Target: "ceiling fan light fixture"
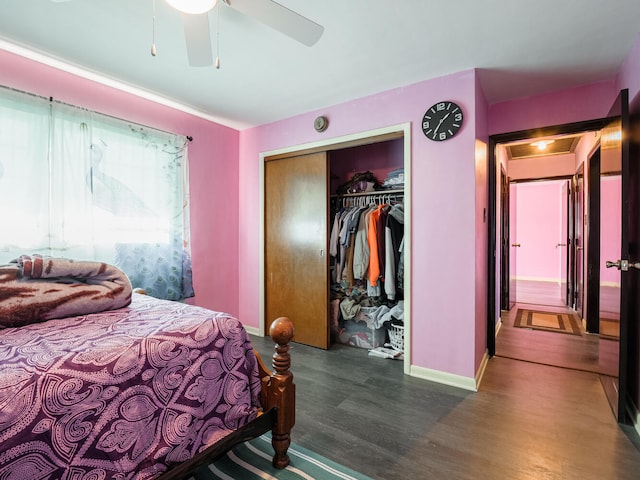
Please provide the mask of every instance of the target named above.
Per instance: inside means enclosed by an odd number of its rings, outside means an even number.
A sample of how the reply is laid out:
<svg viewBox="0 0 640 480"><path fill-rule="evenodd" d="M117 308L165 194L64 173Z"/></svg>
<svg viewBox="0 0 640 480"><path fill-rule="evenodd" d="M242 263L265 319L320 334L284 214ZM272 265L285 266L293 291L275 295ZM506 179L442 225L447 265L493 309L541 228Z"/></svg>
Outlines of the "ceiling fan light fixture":
<svg viewBox="0 0 640 480"><path fill-rule="evenodd" d="M207 12L214 8L218 0L166 0L169 5L178 10L184 13L191 14L202 14Z"/></svg>

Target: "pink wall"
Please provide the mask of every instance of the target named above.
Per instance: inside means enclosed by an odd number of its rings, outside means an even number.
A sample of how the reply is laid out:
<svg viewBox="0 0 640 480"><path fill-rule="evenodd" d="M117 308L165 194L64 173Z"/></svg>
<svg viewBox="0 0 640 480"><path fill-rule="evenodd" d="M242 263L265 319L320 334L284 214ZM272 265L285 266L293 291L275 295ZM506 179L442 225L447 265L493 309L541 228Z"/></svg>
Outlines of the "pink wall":
<svg viewBox="0 0 640 480"><path fill-rule="evenodd" d="M516 237L511 243L518 243L522 246L517 250L516 277L523 279L531 279L543 281L554 281L559 282L561 277L561 247L555 247L559 243L566 243L562 236L562 185L567 181L543 181L512 184L510 189L517 192L516 211L511 213L516 216Z"/></svg>
<svg viewBox="0 0 640 480"><path fill-rule="evenodd" d="M477 75L475 81L475 128L475 145L474 149L475 165L475 305L475 373L479 369L487 351L487 304L488 292L487 283L488 261L487 257L488 243L487 218L488 200L488 136L487 132L488 126L488 105Z"/></svg>
<svg viewBox="0 0 640 480"><path fill-rule="evenodd" d="M612 80L570 89L558 91L533 97L528 97L494 104L489 107L489 135L504 133L600 118L606 116L617 94L615 82Z"/></svg>
<svg viewBox="0 0 640 480"><path fill-rule="evenodd" d="M469 272L469 265L475 265L476 173L474 158L475 136L475 71L467 71L387 91L241 132L240 133L240 274L243 286L240 292L240 317L254 326L258 326L259 300L259 198L259 153L266 152L411 121L412 249L412 365L473 378L475 371L475 344L476 330L475 277L461 272ZM431 104L444 99L455 100L464 109L465 124L456 137L446 142L432 142L424 136L420 128L422 115ZM313 119L320 114L326 115L330 120L329 129L318 134L313 128Z"/></svg>
<svg viewBox="0 0 640 480"><path fill-rule="evenodd" d="M614 175L601 177L601 240L601 255L600 282L611 286L615 285L619 286L621 280L620 271L614 268L606 268L605 264L607 260L615 261L620 258L621 250L621 220L622 198L622 184L620 175Z"/></svg>
<svg viewBox="0 0 640 480"><path fill-rule="evenodd" d="M577 171L582 163L586 168L587 164L587 160L589 156L593 151L600 137L600 131L596 132L591 132L582 137L577 146L574 153L575 159L575 166L574 171Z"/></svg>
<svg viewBox="0 0 640 480"><path fill-rule="evenodd" d="M512 160L508 161L508 175L512 180L546 178L552 177L569 176L575 173L575 154L565 154L563 155L557 155L524 159Z"/></svg>
<svg viewBox="0 0 640 480"><path fill-rule="evenodd" d="M237 194L238 174L237 156L239 135L237 131L119 90L62 71L5 51L0 50L0 84L83 107L152 127L194 137L189 146L193 271L196 296L191 302L203 306L236 314L238 310L237 234L238 226Z"/></svg>

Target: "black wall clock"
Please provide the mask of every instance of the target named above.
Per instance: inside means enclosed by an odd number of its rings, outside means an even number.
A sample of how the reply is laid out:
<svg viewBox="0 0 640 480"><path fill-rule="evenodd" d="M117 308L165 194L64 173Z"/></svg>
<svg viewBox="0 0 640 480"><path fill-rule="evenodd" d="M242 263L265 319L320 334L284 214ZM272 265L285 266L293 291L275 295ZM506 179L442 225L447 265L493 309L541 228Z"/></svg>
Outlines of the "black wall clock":
<svg viewBox="0 0 640 480"><path fill-rule="evenodd" d="M460 107L456 103L449 101L441 101L430 107L423 116L422 125L422 129L425 136L431 140L438 141L443 141L452 138L459 130L462 126L463 122L463 113Z"/></svg>

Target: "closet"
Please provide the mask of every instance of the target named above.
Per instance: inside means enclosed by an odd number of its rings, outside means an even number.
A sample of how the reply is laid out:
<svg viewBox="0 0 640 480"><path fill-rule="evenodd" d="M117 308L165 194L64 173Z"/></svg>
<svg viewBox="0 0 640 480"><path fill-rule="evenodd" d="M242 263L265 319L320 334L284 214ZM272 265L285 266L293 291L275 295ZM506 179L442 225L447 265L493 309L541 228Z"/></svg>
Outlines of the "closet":
<svg viewBox="0 0 640 480"><path fill-rule="evenodd" d="M383 190L346 193L344 187L360 174L367 172L382 184L390 172L400 172L404 166L404 146L403 131L317 148L264 157L264 292L265 334L274 318L284 315L290 317L296 325L295 342L327 349L335 342L350 343L346 336L343 320L335 315L337 281L331 277L336 271L336 257L331 255L330 235L337 211L361 204L363 208L372 208L374 204L400 205L395 210L401 210L404 194L401 184ZM367 332L360 335L370 337L375 333L363 321L361 326ZM353 285L348 288L348 295L353 293ZM371 345L363 341L359 346L366 347ZM367 185L362 183L361 188L367 189ZM398 303L396 298L390 306ZM384 336L377 343L384 342Z"/></svg>

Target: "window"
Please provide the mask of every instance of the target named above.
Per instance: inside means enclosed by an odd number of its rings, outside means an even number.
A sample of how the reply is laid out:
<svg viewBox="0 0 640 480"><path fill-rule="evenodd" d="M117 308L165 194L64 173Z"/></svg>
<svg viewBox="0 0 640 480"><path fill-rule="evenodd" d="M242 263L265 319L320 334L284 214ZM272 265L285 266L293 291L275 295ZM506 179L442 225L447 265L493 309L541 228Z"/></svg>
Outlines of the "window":
<svg viewBox="0 0 640 480"><path fill-rule="evenodd" d="M0 217L4 225L0 232L0 262L5 263L25 252L112 263L127 273L134 287L144 288L155 297L177 300L192 296L189 249L187 148L185 137L166 133L82 109L15 91L0 89Z"/></svg>

